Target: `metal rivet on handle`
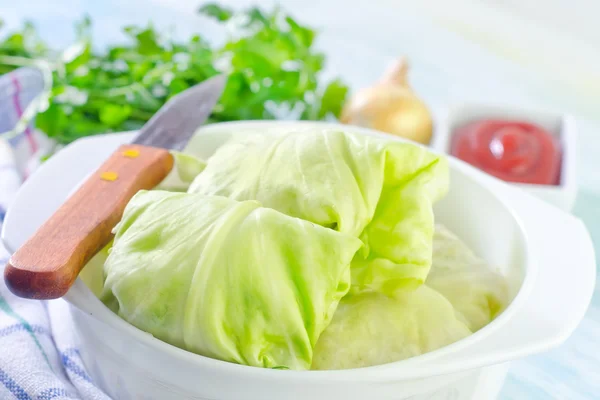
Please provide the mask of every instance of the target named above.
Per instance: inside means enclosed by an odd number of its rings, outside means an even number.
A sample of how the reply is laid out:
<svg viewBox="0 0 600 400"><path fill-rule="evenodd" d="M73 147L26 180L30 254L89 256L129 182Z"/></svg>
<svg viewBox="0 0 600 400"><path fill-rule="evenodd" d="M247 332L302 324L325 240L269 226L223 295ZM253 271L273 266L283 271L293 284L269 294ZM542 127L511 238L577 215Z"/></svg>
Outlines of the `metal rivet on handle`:
<svg viewBox="0 0 600 400"><path fill-rule="evenodd" d="M128 149L123 152L123 155L128 158L135 158L139 156L140 154L139 150L133 149Z"/></svg>
<svg viewBox="0 0 600 400"><path fill-rule="evenodd" d="M102 172L100 177L101 177L102 180L109 181L114 181L118 178L118 174L116 172L108 171L106 172Z"/></svg>

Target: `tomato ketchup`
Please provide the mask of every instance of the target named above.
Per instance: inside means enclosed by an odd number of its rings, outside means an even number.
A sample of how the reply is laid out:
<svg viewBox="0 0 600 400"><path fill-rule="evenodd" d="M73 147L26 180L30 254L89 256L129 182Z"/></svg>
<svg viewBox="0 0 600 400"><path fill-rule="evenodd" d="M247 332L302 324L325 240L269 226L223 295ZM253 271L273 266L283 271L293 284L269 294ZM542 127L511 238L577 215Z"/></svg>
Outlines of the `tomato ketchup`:
<svg viewBox="0 0 600 400"><path fill-rule="evenodd" d="M534 124L518 121L483 120L470 123L456 130L453 135L451 151L453 155L490 174L505 181L521 183L551 185L559 184L561 161L561 151L558 141L549 132Z"/></svg>

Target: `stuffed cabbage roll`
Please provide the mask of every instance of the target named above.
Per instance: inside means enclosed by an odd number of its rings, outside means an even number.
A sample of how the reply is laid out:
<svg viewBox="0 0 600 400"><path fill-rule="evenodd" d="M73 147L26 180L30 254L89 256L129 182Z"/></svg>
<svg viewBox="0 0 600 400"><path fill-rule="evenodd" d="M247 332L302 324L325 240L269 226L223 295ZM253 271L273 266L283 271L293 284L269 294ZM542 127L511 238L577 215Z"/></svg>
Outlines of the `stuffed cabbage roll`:
<svg viewBox="0 0 600 400"><path fill-rule="evenodd" d="M241 364L271 368L308 369L311 364L314 345L322 332L328 325L340 300L349 290L351 260L362 244L354 237L262 207L255 201L240 202L222 197L160 191L140 191L127 205L122 219L116 228L114 242L104 266L105 281L102 299L112 309L128 322L164 341L184 349L210 357Z"/></svg>
<svg viewBox="0 0 600 400"><path fill-rule="evenodd" d="M249 135L233 139L218 150L207 162L206 168L196 178L189 188L190 193L225 196L237 200L256 200L267 207L361 239L365 248L352 264L352 293L377 291L390 295L399 289L418 286L424 282L431 265L434 219L432 207L434 202L446 193L448 185L448 168L444 159L421 146L367 136L350 134L338 131L314 130L305 132L289 132L282 134Z"/></svg>

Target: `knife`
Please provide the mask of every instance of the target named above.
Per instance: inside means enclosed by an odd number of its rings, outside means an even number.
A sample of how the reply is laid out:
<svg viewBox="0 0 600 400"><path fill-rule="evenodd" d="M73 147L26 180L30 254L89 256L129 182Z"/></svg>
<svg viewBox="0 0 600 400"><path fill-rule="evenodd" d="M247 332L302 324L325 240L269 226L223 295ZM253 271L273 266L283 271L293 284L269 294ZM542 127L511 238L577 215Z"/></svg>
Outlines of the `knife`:
<svg viewBox="0 0 600 400"><path fill-rule="evenodd" d="M223 91L226 81L225 76L221 75L209 79L171 98L143 127L132 143L120 146L44 224L13 254L5 268L4 277L8 288L17 296L34 299L53 299L63 296L73 284L84 265L112 239L112 230L120 220L126 205L139 190L151 189L159 184L173 168L174 160L169 150L182 150L195 131L208 117Z"/></svg>

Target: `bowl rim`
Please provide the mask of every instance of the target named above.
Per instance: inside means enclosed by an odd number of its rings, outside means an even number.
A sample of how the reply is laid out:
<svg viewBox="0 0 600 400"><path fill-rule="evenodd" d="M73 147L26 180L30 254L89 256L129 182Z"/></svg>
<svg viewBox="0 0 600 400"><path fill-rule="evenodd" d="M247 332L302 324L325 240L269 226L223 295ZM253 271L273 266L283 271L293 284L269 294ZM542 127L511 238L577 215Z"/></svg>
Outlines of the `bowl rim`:
<svg viewBox="0 0 600 400"><path fill-rule="evenodd" d="M502 192L497 185L507 184L482 172L470 165L437 149L371 129L329 122L307 121L232 121L203 125L194 136L213 129L234 127L253 128L262 126L301 127L314 127L336 129L383 138L387 140L408 142L425 148L448 159L450 167L473 181L495 197L512 217L524 243L523 260L524 277L522 283L510 304L492 322L465 338L443 347L421 355L390 363L353 369L314 371L276 370L236 364L203 356L180 348L160 340L130 324L108 309L91 291L79 277L65 297L72 306L152 349L186 363L191 367L208 368L231 374L253 375L257 378L270 379L274 378L298 381L322 382L341 381L368 381L406 380L417 379L457 372L457 368L448 370L444 365L437 367L433 362L446 356L468 351L468 347L480 341L505 325L523 305L533 286L537 273L536 255L531 251L527 234L519 217ZM121 135L123 139L131 140L135 132L124 132L110 135ZM99 135L75 141L104 140L108 135Z"/></svg>

